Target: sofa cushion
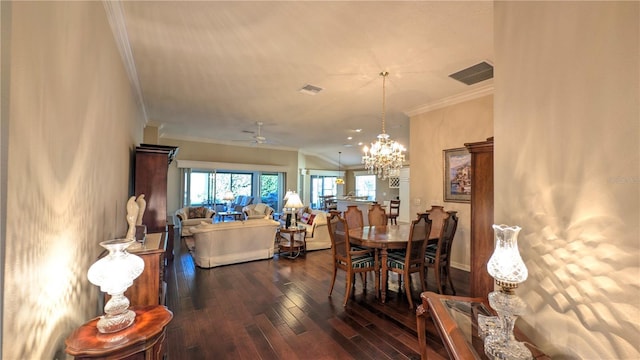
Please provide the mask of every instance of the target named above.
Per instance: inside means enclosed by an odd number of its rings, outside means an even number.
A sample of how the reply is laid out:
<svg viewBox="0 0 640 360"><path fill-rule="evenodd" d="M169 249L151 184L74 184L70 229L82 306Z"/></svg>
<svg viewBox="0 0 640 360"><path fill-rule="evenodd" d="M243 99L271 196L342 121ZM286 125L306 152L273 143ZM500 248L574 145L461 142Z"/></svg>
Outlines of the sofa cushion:
<svg viewBox="0 0 640 360"><path fill-rule="evenodd" d="M211 219L205 220L202 219L204 218L195 218L193 219L187 219L182 221L181 224L183 226L196 226L200 224L202 222L209 222L207 223L211 224Z"/></svg>

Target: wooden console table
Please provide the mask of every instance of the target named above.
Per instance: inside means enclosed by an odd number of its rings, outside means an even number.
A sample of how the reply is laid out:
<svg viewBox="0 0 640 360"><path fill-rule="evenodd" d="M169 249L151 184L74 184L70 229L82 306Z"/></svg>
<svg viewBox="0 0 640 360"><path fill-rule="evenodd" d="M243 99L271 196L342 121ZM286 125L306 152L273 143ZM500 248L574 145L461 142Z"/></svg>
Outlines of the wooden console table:
<svg viewBox="0 0 640 360"><path fill-rule="evenodd" d="M442 295L431 292L424 292L421 294L422 304L416 309L418 339L422 359L427 359L426 328L426 320L429 316L433 321L450 359L489 359L484 352L484 343L478 332L477 318L479 314L491 316L495 315L484 298L476 298ZM514 332L516 338L520 341L525 341L535 360L541 359L550 360L547 356L529 342L523 334L516 328Z"/></svg>
<svg viewBox="0 0 640 360"><path fill-rule="evenodd" d="M92 359L117 359L140 360L162 360L166 352L166 327L173 317L173 313L163 306L132 307L136 314L135 322L130 327L114 333L108 334L99 333L96 325L99 317L92 320L82 325L77 329L65 340L66 352L77 360Z"/></svg>

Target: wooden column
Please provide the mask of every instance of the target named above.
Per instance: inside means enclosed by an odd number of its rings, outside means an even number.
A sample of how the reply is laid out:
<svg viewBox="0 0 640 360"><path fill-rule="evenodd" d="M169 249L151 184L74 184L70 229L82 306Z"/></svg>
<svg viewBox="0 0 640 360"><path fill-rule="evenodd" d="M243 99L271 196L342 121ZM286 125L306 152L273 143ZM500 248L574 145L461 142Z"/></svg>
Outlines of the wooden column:
<svg viewBox="0 0 640 360"><path fill-rule="evenodd" d="M494 286L493 278L488 274L486 266L494 248L494 239L492 227L494 220L494 185L493 162L493 136L484 142L470 143L465 144L471 155L471 218L470 271L470 296L486 299L489 292L493 291Z"/></svg>

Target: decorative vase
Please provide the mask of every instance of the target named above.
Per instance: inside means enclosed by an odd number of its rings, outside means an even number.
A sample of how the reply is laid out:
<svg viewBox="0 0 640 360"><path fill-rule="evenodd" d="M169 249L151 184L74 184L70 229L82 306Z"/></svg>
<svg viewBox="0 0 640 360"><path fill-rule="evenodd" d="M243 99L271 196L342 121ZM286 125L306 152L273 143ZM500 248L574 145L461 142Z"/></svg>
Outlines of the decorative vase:
<svg viewBox="0 0 640 360"><path fill-rule="evenodd" d="M105 315L102 316L96 325L100 333L111 333L119 331L133 324L135 317L135 312L128 309L130 304L128 299L123 293L133 284L133 280L137 278L142 272L144 268L144 261L138 256L131 254L126 251L127 247L134 243L135 239L116 239L101 242L100 245L108 250L108 254L93 264L88 271L88 280L95 285L100 286L101 291L108 293L111 297L104 307Z"/></svg>

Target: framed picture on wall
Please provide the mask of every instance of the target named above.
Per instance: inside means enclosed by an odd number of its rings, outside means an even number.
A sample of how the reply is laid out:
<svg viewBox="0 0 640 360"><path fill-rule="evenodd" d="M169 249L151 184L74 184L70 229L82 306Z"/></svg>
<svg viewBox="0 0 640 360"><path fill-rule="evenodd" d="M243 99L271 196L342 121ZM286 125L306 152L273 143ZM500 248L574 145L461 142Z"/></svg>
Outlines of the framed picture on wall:
<svg viewBox="0 0 640 360"><path fill-rule="evenodd" d="M443 150L444 176L444 202L470 202L471 198L471 155L466 148L457 148L453 149L447 149Z"/></svg>

